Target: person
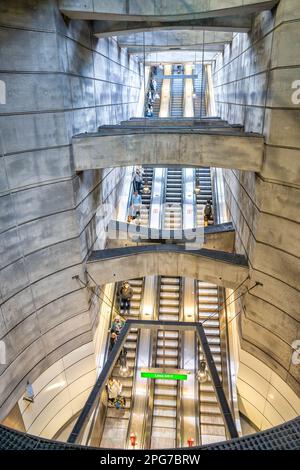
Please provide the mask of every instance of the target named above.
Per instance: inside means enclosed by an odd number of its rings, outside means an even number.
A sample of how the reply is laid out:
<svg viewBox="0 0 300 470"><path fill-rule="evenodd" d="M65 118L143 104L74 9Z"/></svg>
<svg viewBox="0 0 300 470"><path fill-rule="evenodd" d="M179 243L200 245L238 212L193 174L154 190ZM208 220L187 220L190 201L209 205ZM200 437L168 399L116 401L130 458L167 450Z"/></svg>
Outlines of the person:
<svg viewBox="0 0 300 470"><path fill-rule="evenodd" d="M146 111L146 117L153 117L153 107L151 103L148 103Z"/></svg>
<svg viewBox="0 0 300 470"><path fill-rule="evenodd" d="M140 168L136 168L135 172L133 176L133 184L134 190L138 192L139 195L141 193L141 189L143 181L143 178L141 173L139 169Z"/></svg>
<svg viewBox="0 0 300 470"><path fill-rule="evenodd" d="M148 105L146 110L145 112L145 116L150 118L153 117L153 113L152 109L154 109L149 105Z"/></svg>
<svg viewBox="0 0 300 470"><path fill-rule="evenodd" d="M110 340L109 351L110 353L116 343L116 342L118 338L117 332L113 331L111 333Z"/></svg>
<svg viewBox="0 0 300 470"><path fill-rule="evenodd" d="M153 75L157 75L157 66L155 66L157 65L153 66Z"/></svg>
<svg viewBox="0 0 300 470"><path fill-rule="evenodd" d="M107 386L108 398L109 401L114 404L116 399L119 397L122 391L122 384L117 380L110 377L108 380Z"/></svg>
<svg viewBox="0 0 300 470"><path fill-rule="evenodd" d="M135 190L133 195L132 198L132 202L131 206L132 214L133 217L139 217L142 203L142 199L140 194L139 194L137 190Z"/></svg>
<svg viewBox="0 0 300 470"><path fill-rule="evenodd" d="M212 205L210 200L208 199L207 199L204 209L204 216L208 217L207 218L207 220L211 219L212 215Z"/></svg>
<svg viewBox="0 0 300 470"><path fill-rule="evenodd" d="M204 210L204 215L207 219L207 220L211 219L212 215L212 205L210 200L207 200Z"/></svg>
<svg viewBox="0 0 300 470"><path fill-rule="evenodd" d="M118 336L124 325L126 321L126 320L119 315L116 315L116 316L113 321L111 331L117 335Z"/></svg>
<svg viewBox="0 0 300 470"><path fill-rule="evenodd" d="M155 79L153 77L150 82L150 90L155 94L157 87L157 83Z"/></svg>
<svg viewBox="0 0 300 470"><path fill-rule="evenodd" d="M120 298L120 308L125 310L124 311L124 312L128 311L129 313L130 306L130 302L133 295L133 290L128 281L122 283L119 294Z"/></svg>
<svg viewBox="0 0 300 470"><path fill-rule="evenodd" d="M154 95L152 91L150 90L148 90L147 95L147 102L148 104L152 104L152 103L154 100Z"/></svg>
<svg viewBox="0 0 300 470"><path fill-rule="evenodd" d="M126 367L127 363L126 361L127 351L126 347L124 346L120 354L119 358L119 362L121 367Z"/></svg>

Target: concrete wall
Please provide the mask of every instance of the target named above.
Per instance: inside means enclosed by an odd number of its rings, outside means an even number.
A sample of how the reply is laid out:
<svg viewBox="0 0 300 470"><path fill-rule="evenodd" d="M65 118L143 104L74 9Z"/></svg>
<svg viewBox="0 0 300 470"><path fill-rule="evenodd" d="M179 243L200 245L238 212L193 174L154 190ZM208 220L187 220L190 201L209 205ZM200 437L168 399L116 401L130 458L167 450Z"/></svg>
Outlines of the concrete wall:
<svg viewBox="0 0 300 470"><path fill-rule="evenodd" d="M264 363L245 351L241 349L237 383L239 410L254 424L258 430L263 430L283 423L300 415L300 401L298 396L291 389L288 384L273 371Z"/></svg>
<svg viewBox="0 0 300 470"><path fill-rule="evenodd" d="M20 398L19 405L26 431L31 434L38 435L52 439L59 429L81 410L96 380L96 374L94 350L93 343L90 342L71 352L53 364L33 382L33 388L35 396L34 403L30 403Z"/></svg>
<svg viewBox="0 0 300 470"><path fill-rule="evenodd" d="M227 204L237 231L236 248L239 253L246 253L249 258L252 280L263 282L263 287L258 287L245 297L241 319L242 335L242 349L251 354L268 366L300 396L300 366L292 363L292 342L300 337L299 293L300 203L300 104L292 101L293 82L300 77L299 41L300 37L300 4L298 0L281 0L277 9L259 14L254 21L251 34L236 34L231 45L225 47L224 53L218 56L214 69L215 92L218 111L222 118L234 123L243 123L247 132L262 132L265 137L264 164L262 171L258 174L224 170Z"/></svg>
<svg viewBox="0 0 300 470"><path fill-rule="evenodd" d="M56 1L8 0L0 4L0 79L6 83L6 104L0 105L0 299L0 337L6 346L6 363L0 366L0 419L4 418L23 393L27 379L33 382L47 369L75 350L91 342L97 321L97 305L91 301L72 276L76 274L83 276L82 262L92 247L100 247L103 240L96 243L96 229L101 234L101 222L95 215L98 206L103 202L116 202L122 181L123 169L110 169L84 172L75 176L72 162L71 137L75 133L95 130L98 125L127 119L133 114L139 98L140 80L139 64L118 47L114 38L97 40L92 36L90 23L63 19L58 9Z"/></svg>

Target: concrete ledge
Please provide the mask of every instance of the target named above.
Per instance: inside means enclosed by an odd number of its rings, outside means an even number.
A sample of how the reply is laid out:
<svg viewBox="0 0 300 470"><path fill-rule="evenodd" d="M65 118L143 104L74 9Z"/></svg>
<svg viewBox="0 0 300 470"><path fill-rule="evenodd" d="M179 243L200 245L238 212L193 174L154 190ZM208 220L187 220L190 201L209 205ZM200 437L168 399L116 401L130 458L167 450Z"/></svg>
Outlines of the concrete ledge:
<svg viewBox="0 0 300 470"><path fill-rule="evenodd" d="M111 167L128 166L139 164L167 167L176 165L197 167L208 166L258 172L262 169L264 138L256 134L247 134L228 128L214 130L209 128L201 129L195 127L188 129L177 126L169 127L145 127L141 129L124 128L116 125L114 130L109 130L105 133L81 134L72 138L75 171L79 171Z"/></svg>
<svg viewBox="0 0 300 470"><path fill-rule="evenodd" d="M87 270L97 284L102 285L103 284L152 275L175 276L189 277L213 283L217 285L231 288L235 288L247 278L249 271L247 260L244 256L213 250L204 249L193 251L177 245L151 245L149 246L120 248L94 251L89 258L87 262Z"/></svg>
<svg viewBox="0 0 300 470"><path fill-rule="evenodd" d="M99 1L87 0L59 0L59 7L63 14L73 19L98 20L142 21L142 20L159 21L173 21L227 16L231 15L240 16L250 15L263 10L271 9L279 0L242 0L238 1L234 0L221 0L210 2L206 0L188 0L184 1L174 0L165 1L149 0L146 3L145 0L103 0Z"/></svg>
<svg viewBox="0 0 300 470"><path fill-rule="evenodd" d="M95 21L93 27L94 35L97 37L108 37L113 35L116 36L133 33L146 32L169 31L179 30L183 31L192 30L199 30L225 32L247 32L251 29L252 19L251 15L238 16L229 16L205 18L185 20L161 21L156 20L154 21L126 21L122 20L116 21Z"/></svg>
<svg viewBox="0 0 300 470"><path fill-rule="evenodd" d="M130 35L118 36L118 43L120 47L126 47L129 54L144 54L144 49L148 52L167 50L174 48L179 48L185 50L200 50L204 48L207 51L221 51L224 49L224 45L230 43L233 37L233 33L229 32L223 32L205 31L205 42L203 42L203 31L192 30L181 32L183 31L161 31L141 33L137 33Z"/></svg>
<svg viewBox="0 0 300 470"><path fill-rule="evenodd" d="M136 246L136 243L140 243L145 245L150 244L155 244L174 240L175 244L182 244L191 242L191 235L194 231L196 239L196 234L195 229L182 230L182 229L171 230L167 238L164 234L165 231L145 226L138 226L124 222L116 221L114 220L110 222L109 227L112 226L115 237L110 239L108 233L108 244L109 248L115 248L132 246ZM203 228L204 232L204 239L203 248L212 249L231 253L234 251L235 237L235 230L232 223L226 223L208 226ZM193 242L197 240L194 238Z"/></svg>

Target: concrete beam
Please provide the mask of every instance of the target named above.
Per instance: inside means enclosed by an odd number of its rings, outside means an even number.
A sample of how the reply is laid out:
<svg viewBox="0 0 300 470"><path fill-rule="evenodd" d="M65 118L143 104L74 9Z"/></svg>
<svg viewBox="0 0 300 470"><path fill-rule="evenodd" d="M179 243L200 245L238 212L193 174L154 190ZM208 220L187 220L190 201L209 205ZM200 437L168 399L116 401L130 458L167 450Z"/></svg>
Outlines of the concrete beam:
<svg viewBox="0 0 300 470"><path fill-rule="evenodd" d="M163 236L163 230L155 230L145 226L138 226L125 222L115 221L111 221L108 227L112 226L115 231L115 238L109 238L108 244L108 248L116 248L132 246L136 246L136 242L147 244L155 244L168 241L175 241L176 244L182 244L190 242L190 238L185 238L187 232L192 233L191 228L187 231L178 229L172 230L167 238ZM217 250L225 252L233 253L235 242L235 230L232 223L228 223L212 225L204 228L204 240L203 247L208 249Z"/></svg>
<svg viewBox="0 0 300 470"><path fill-rule="evenodd" d="M188 0L184 1L174 0L165 1L149 0L147 2L140 0L59 0L59 7L63 14L72 19L99 20L141 21L145 20L154 21L168 21L191 20L205 18L244 15L250 15L265 10L271 9L280 0L215 0L208 2L205 0Z"/></svg>
<svg viewBox="0 0 300 470"><path fill-rule="evenodd" d="M75 170L80 171L91 169L136 165L137 164L166 167L175 165L196 167L203 166L210 166L260 172L263 159L263 138L255 134L246 134L226 129L213 130L207 129L199 130L194 127L193 131L176 127L164 129L163 126L150 128L138 129L130 128L119 130L117 125L115 132L123 132L119 134L107 135L97 133L74 136L72 141Z"/></svg>
<svg viewBox="0 0 300 470"><path fill-rule="evenodd" d="M94 251L89 258L87 264L87 271L98 285L141 277L155 275L189 277L213 283L217 285L231 288L235 288L247 278L249 270L245 256L212 250L203 249L194 251L184 249L184 247L173 245L162 245L156 246L147 246L131 247Z"/></svg>
<svg viewBox="0 0 300 470"><path fill-rule="evenodd" d="M184 31L166 31L139 33L121 36L118 37L118 44L122 47L126 47L129 53L143 53L145 48L146 52L159 51L172 49L174 48L188 50L199 50L204 49L208 51L218 51L223 50L224 45L232 42L233 34L229 32L224 32L206 31L205 34L201 31L189 30Z"/></svg>
<svg viewBox="0 0 300 470"><path fill-rule="evenodd" d="M196 63L211 64L215 58L217 53L216 51L211 51L207 50L203 52L201 49L197 51L195 50L181 50L183 49L176 50L168 50L152 52L146 52L145 57L145 64L149 65L161 63L179 63L184 64L188 63L191 64ZM139 60L144 61L144 55L142 53Z"/></svg>
<svg viewBox="0 0 300 470"><path fill-rule="evenodd" d="M173 53L179 50L182 51L193 51L191 52L197 51L199 55L204 48L204 52L222 52L224 49L224 43L206 43L203 48L203 45L197 45L193 44L181 46L172 46L174 45L166 46L146 46L144 51L148 54L151 53L155 53L160 52L158 53L169 51ZM126 46L123 44L119 44L121 48L127 47L127 53L143 57L144 53L143 46Z"/></svg>
<svg viewBox="0 0 300 470"><path fill-rule="evenodd" d="M193 20L187 20L174 22L150 21L95 21L93 29L95 37L99 37L117 36L127 34L140 32L168 30L201 30L227 32L248 32L251 28L252 20L252 16L227 16L229 17L199 19Z"/></svg>

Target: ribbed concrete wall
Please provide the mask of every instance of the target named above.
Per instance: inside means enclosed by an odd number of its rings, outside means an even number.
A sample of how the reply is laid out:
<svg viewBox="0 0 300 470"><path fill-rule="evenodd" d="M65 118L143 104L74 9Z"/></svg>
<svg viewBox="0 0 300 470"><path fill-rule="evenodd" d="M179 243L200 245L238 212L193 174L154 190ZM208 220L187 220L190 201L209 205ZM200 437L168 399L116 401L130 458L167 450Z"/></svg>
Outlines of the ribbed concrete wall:
<svg viewBox="0 0 300 470"><path fill-rule="evenodd" d="M97 39L93 37L89 23L64 19L58 10L56 1L9 0L0 3L0 79L5 82L7 91L6 104L0 106L0 254L1 258L0 281L0 337L6 345L6 364L0 366L0 419L4 417L23 393L27 378L32 382L51 365L78 348L91 341L96 321L97 306L91 309L87 295L71 277L75 274L83 274L82 263L89 249L96 245L96 208L103 202L115 202L122 182L122 170L86 171L77 176L73 171L70 141L74 133L95 130L98 125L116 122L133 114L139 97L140 71L137 62L119 49L114 39Z"/></svg>
<svg viewBox="0 0 300 470"><path fill-rule="evenodd" d="M299 398L284 381L273 371L261 361L245 351L241 349L237 385L239 410L253 422L258 430L263 430L281 424L300 415L300 402Z"/></svg>
<svg viewBox="0 0 300 470"><path fill-rule="evenodd" d="M296 393L300 396L300 367L292 363L292 342L300 337L299 294L299 278L300 266L299 259L300 237L299 225L300 217L299 205L300 197L300 104L292 101L293 83L300 75L299 41L300 37L300 5L298 0L281 0L276 11L259 14L254 21L252 33L248 35L235 35L231 46L226 46L224 54L219 56L214 67L214 79L217 104L220 115L231 122L245 124L245 131L262 132L265 138L264 168L260 174L226 170L224 174L227 200L232 219L237 229L236 246L238 252L247 254L252 271L251 276L254 281L260 281L264 286L255 288L245 299L243 315L241 316L242 348L259 359L279 375Z"/></svg>

